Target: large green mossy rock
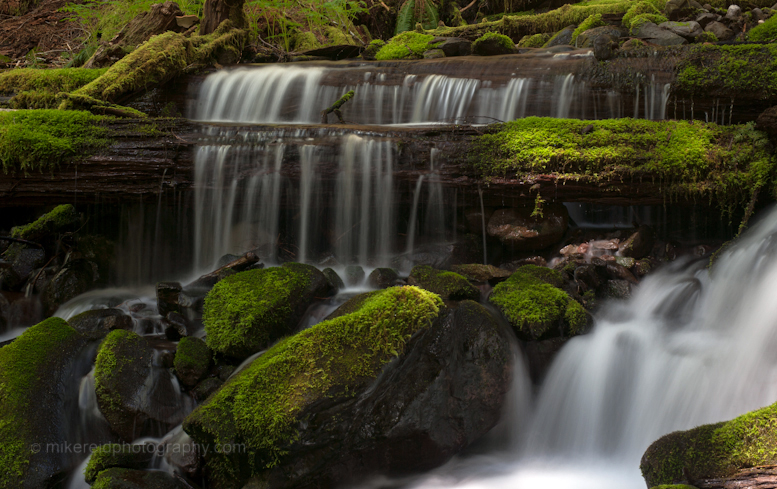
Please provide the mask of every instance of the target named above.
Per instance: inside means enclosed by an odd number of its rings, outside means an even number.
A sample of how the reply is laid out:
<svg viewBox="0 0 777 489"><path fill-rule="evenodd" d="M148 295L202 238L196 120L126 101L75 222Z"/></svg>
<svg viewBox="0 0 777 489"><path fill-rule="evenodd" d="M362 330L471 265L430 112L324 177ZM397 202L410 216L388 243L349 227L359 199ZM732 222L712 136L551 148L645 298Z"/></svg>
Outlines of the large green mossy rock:
<svg viewBox="0 0 777 489"><path fill-rule="evenodd" d="M549 268L532 265L526 265L516 270L507 280L494 287L489 299L506 317L520 338L527 340L535 340L553 337L573 336L584 332L588 322L588 316L583 307L562 289L563 281L560 272Z"/></svg>
<svg viewBox="0 0 777 489"><path fill-rule="evenodd" d="M649 487L665 484L687 483L689 479L696 481L711 479L725 479L732 476L742 469L764 465L777 465L777 403L754 411L750 412L726 422L699 426L690 430L670 433L653 442L643 455L640 466L643 475Z"/></svg>
<svg viewBox="0 0 777 489"><path fill-rule="evenodd" d="M88 362L80 365L77 358L88 340L79 334L60 318L50 318L30 328L10 344L0 349L0 487L37 489L51 486L72 468L72 462L64 452L45 450L48 444L60 446L68 440L67 432L72 420L67 406L77 406L77 391L74 387L77 378L85 374L89 367Z"/></svg>
<svg viewBox="0 0 777 489"><path fill-rule="evenodd" d="M212 353L203 340L195 337L185 337L180 340L177 348L174 360L174 366L176 374L183 384L188 387L192 387L207 374L211 361Z"/></svg>
<svg viewBox="0 0 777 489"><path fill-rule="evenodd" d="M150 444L106 444L92 451L89 461L84 471L84 478L87 483L94 484L100 472L112 468L139 469L144 469L148 467L152 460L155 452L155 447Z"/></svg>
<svg viewBox="0 0 777 489"><path fill-rule="evenodd" d="M446 300L478 300L480 296L479 290L468 282L466 278L454 272L438 270L426 265L418 265L413 268L408 278L408 284L417 286L439 295Z"/></svg>
<svg viewBox="0 0 777 489"><path fill-rule="evenodd" d="M56 207L33 222L27 225L13 228L11 233L12 237L37 242L51 239L53 235L67 231L73 230L80 221L80 216L73 206L69 204L65 204Z"/></svg>
<svg viewBox="0 0 777 489"><path fill-rule="evenodd" d="M237 358L245 358L268 347L274 341L293 332L313 301L331 295L334 291L331 282L313 266L295 263L287 263L280 267L245 271L225 278L216 284L206 297L203 314L207 344L213 351Z"/></svg>
<svg viewBox="0 0 777 489"><path fill-rule="evenodd" d="M288 445L300 436L303 429L301 416L311 407L351 399L371 383L387 363L404 353L413 334L430 327L440 313L443 301L436 295L415 287L391 287L371 294L365 299L357 296L358 306L352 312L325 321L277 343L238 375L234 376L215 394L185 419L184 429L196 442L210 446L234 446L243 442L245 449L239 453L211 453L207 461L209 472L218 487L241 487L246 480L279 463L288 449Z"/></svg>

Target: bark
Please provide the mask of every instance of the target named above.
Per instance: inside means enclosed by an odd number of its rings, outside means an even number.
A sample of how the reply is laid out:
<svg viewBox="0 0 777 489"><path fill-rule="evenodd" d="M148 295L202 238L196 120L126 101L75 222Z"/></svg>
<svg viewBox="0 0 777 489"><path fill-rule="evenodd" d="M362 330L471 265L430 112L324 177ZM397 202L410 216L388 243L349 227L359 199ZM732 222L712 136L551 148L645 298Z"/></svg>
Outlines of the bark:
<svg viewBox="0 0 777 489"><path fill-rule="evenodd" d="M243 10L244 0L206 0L203 13L203 20L200 29L200 34L205 35L214 32L223 21L229 19L236 28L246 28L248 23Z"/></svg>

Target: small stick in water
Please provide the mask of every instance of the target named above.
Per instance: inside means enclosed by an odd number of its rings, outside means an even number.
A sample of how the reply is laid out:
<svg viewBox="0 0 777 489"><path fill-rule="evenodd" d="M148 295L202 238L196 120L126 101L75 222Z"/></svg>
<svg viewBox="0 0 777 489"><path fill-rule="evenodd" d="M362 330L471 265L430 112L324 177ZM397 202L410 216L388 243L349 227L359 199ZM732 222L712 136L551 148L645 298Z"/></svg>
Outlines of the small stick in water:
<svg viewBox="0 0 777 489"><path fill-rule="evenodd" d="M341 107L354 96L354 90L350 90L341 97L330 107L326 109L321 112L322 124L328 124L328 114L334 112L338 118L340 123L345 123L340 110Z"/></svg>

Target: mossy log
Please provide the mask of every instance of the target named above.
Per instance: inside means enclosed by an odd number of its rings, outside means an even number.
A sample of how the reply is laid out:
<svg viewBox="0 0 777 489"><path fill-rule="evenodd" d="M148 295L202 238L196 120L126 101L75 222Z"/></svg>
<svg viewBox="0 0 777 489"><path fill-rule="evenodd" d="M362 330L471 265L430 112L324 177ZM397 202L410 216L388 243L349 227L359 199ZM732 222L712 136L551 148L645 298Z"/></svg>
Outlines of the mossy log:
<svg viewBox="0 0 777 489"><path fill-rule="evenodd" d="M326 109L321 112L322 124L328 124L328 114L334 112L338 119L341 124L345 123L341 113L340 108L353 97L355 93L354 90L350 90L338 99L333 105Z"/></svg>

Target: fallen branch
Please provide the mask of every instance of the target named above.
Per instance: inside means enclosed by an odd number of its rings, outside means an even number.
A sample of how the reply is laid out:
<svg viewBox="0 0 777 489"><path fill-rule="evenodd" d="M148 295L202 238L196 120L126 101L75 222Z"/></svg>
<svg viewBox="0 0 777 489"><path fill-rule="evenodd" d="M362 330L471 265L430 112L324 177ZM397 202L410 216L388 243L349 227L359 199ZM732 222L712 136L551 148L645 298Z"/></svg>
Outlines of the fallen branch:
<svg viewBox="0 0 777 489"><path fill-rule="evenodd" d="M354 96L355 93L352 89L339 99L331 106L321 112L322 124L328 124L328 114L334 112L338 118L340 123L345 123L341 113L340 108Z"/></svg>
<svg viewBox="0 0 777 489"><path fill-rule="evenodd" d="M0 241L4 241L15 242L42 249L45 248L41 244L26 240L17 238L2 236L0 236Z"/></svg>
<svg viewBox="0 0 777 489"><path fill-rule="evenodd" d="M459 13L461 13L465 11L474 5L477 1L478 0L472 0L468 5L459 11Z"/></svg>

